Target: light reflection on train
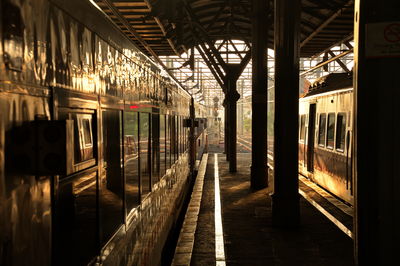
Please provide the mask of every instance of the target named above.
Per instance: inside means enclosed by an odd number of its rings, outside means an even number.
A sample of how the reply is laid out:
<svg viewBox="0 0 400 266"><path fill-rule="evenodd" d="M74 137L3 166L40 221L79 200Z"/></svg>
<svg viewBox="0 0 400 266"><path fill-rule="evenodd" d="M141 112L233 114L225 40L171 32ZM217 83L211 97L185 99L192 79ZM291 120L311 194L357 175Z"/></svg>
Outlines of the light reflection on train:
<svg viewBox="0 0 400 266"><path fill-rule="evenodd" d="M176 222L190 183L190 153L200 158L207 144L204 106L192 102L191 96L165 74L116 29L105 16L87 1L37 0L2 0L0 60L0 265L85 265L89 264L108 265L159 265L170 230ZM195 118L190 112L190 106L194 106ZM197 147L192 153L189 146Z"/></svg>
<svg viewBox="0 0 400 266"><path fill-rule="evenodd" d="M329 191L336 196L353 205L352 147L353 105L352 73L333 73L317 80L314 85L307 94L300 98L299 105L299 172Z"/></svg>

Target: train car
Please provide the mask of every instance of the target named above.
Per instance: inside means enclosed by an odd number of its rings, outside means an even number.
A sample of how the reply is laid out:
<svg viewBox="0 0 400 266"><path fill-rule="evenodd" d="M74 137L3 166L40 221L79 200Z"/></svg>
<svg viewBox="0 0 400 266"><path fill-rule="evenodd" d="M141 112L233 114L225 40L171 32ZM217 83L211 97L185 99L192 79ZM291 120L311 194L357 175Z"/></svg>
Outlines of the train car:
<svg viewBox="0 0 400 266"><path fill-rule="evenodd" d="M208 115L206 106L200 103L196 103L194 104L195 108L195 117L198 117L195 121L195 125L194 134L196 141L194 149L196 162L197 162L196 165L199 165L201 157L203 153L207 152L208 142L208 138L207 134L202 134L207 127L207 121L208 121L207 117Z"/></svg>
<svg viewBox="0 0 400 266"><path fill-rule="evenodd" d="M2 0L1 4L0 37L0 265L159 265L171 230L175 225L191 182L190 175L189 140L205 139L206 128L198 128L195 136L190 136L191 129L185 126L185 120L195 120L190 113L191 96L146 56L100 11L88 1L74 0ZM200 146L204 150L204 140Z"/></svg>
<svg viewBox="0 0 400 266"><path fill-rule="evenodd" d="M315 81L314 84L310 89L299 101L299 170L301 174L307 177L339 198L352 205L353 201L352 151L353 100L352 75L345 73L332 73Z"/></svg>

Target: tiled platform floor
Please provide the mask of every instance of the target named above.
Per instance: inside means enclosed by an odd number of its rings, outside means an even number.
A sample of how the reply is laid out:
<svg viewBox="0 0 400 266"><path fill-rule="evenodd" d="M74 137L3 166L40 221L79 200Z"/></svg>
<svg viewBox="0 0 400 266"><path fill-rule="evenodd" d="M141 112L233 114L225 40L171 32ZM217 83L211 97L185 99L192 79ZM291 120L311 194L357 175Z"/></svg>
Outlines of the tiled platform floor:
<svg viewBox="0 0 400 266"><path fill-rule="evenodd" d="M228 173L228 165L223 154L218 154L222 208L222 215L225 249L226 265L286 265L290 266L305 265L338 266L353 265L353 244L352 239L342 232L305 200L301 198L300 202L301 212L301 227L295 231L287 231L271 226L271 200L269 188L253 192L250 188L249 178L251 154L246 154L238 154L238 172L234 174ZM174 261L175 265L216 265L215 252L214 205L214 154L209 154L204 180L201 203L195 227L194 241L191 252L191 259L189 264L187 256L185 262L176 256ZM198 195L193 198L199 199Z"/></svg>

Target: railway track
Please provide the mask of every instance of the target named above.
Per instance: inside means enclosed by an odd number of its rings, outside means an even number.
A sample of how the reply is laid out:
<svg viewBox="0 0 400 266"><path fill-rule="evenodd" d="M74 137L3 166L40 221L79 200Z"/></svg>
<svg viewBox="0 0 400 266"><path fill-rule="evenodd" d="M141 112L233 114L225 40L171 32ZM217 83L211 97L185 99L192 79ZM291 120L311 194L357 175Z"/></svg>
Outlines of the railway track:
<svg viewBox="0 0 400 266"><path fill-rule="evenodd" d="M324 189L312 182L301 174L299 174L299 194L317 209L349 237L353 238L353 234L352 230L353 224L353 207L346 204ZM238 136L237 139L237 143L241 148L251 152L251 141L242 137ZM273 171L273 153L270 148L268 151L268 164L269 168Z"/></svg>
<svg viewBox="0 0 400 266"><path fill-rule="evenodd" d="M237 136L237 144L240 145L241 148L247 151L251 152L251 141L247 139Z"/></svg>

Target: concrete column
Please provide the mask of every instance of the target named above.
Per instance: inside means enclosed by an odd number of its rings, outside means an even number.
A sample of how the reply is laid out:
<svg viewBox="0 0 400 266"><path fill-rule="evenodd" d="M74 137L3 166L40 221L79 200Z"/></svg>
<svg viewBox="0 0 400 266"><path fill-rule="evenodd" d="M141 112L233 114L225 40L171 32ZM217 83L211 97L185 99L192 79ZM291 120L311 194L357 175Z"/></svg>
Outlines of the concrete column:
<svg viewBox="0 0 400 266"><path fill-rule="evenodd" d="M268 4L270 2L263 0L253 0L252 38L252 141L252 154L251 177L251 187L254 189L260 189L266 187L268 183L267 150L267 80L268 68L267 70L268 54L267 44L268 38L268 28L269 28L267 16Z"/></svg>
<svg viewBox="0 0 400 266"><path fill-rule="evenodd" d="M354 221L355 235L355 257L357 265L394 265L399 260L398 253L398 248L400 240L400 170L399 166L400 136L399 122L400 112L400 88L399 84L400 48L400 2L396 0L375 1L371 0L356 0L355 5L355 29L354 36L355 40L354 57L354 111L353 136L354 144L353 148L355 187L355 217Z"/></svg>
<svg viewBox="0 0 400 266"><path fill-rule="evenodd" d="M272 197L272 221L275 226L288 227L297 227L299 224L299 204L298 181L298 114L299 60L299 42L300 0L275 0L275 45L275 111L274 134L274 193Z"/></svg>

